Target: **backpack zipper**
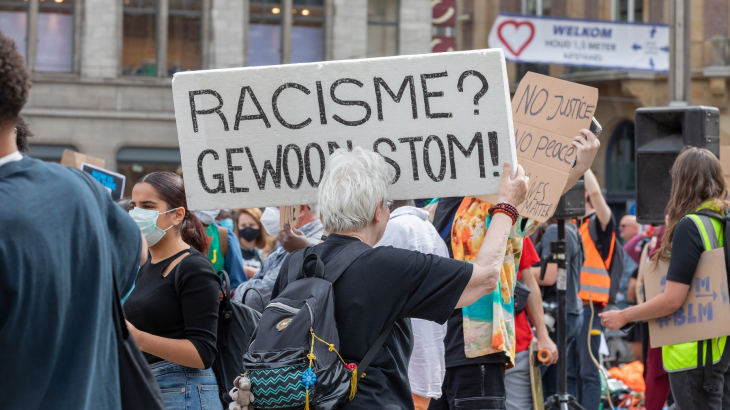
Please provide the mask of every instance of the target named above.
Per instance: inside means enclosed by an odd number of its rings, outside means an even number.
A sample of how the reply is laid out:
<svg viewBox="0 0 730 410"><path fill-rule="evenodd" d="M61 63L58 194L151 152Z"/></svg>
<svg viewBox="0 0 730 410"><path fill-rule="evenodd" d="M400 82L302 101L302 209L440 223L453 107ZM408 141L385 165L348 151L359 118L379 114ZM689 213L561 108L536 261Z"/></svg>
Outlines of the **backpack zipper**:
<svg viewBox="0 0 730 410"><path fill-rule="evenodd" d="M277 308L296 315L299 313L300 309L294 308L279 302L273 302L266 306L266 309L273 308ZM313 311L310 305L306 301L304 302L308 309L310 320L311 328L313 328L314 322L314 318Z"/></svg>
<svg viewBox="0 0 730 410"><path fill-rule="evenodd" d="M266 306L266 309L271 308L277 308L285 311L289 313L296 314L300 311L300 309L294 308L279 302L273 302Z"/></svg>

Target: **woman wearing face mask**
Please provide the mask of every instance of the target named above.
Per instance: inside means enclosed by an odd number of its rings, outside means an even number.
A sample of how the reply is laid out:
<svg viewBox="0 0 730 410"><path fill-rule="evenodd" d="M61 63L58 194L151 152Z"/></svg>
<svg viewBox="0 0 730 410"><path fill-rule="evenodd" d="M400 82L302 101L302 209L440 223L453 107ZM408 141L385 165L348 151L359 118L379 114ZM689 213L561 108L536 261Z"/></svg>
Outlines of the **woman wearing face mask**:
<svg viewBox="0 0 730 410"><path fill-rule="evenodd" d="M262 212L257 208L236 209L235 232L239 239L243 260L244 269L248 278L252 278L261 268L263 262L262 249L267 245L267 234L261 223Z"/></svg>
<svg viewBox="0 0 730 410"><path fill-rule="evenodd" d="M216 341L220 284L210 262L206 256L208 243L203 225L195 215L187 210L183 180L179 175L169 172L155 172L144 177L133 187L130 215L136 222L148 242L151 258L140 268L134 289L124 304L129 329L147 360L160 386L167 410L198 410L221 409L216 379L210 368L216 355Z"/></svg>

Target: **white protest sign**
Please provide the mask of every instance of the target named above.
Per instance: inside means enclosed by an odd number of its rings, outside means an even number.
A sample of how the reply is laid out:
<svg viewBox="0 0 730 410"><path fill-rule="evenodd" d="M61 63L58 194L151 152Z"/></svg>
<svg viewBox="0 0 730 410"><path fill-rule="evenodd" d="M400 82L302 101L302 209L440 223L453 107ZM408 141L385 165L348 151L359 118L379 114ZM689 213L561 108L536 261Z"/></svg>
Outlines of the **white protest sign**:
<svg viewBox="0 0 730 410"><path fill-rule="evenodd" d="M488 39L490 48L502 48L508 61L583 66L632 70L642 70L658 72L669 72L669 27L665 24L651 24L573 19L566 18L544 17L500 13L493 25Z"/></svg>
<svg viewBox="0 0 730 410"><path fill-rule="evenodd" d="M173 80L173 96L188 206L191 210L293 205L317 202L317 191L328 156L336 149L358 146L379 152L395 172L395 181L390 190L390 199L492 194L498 191L503 162L515 163L516 157L505 60L501 49L451 53L177 73Z"/></svg>

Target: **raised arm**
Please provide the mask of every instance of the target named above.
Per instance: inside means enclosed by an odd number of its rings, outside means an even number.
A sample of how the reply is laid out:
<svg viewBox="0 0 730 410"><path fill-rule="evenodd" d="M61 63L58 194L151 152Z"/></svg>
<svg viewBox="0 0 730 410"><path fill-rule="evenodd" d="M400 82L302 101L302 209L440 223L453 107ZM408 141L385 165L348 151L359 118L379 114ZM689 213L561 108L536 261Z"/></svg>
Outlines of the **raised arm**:
<svg viewBox="0 0 730 410"><path fill-rule="evenodd" d="M590 169L585 172L585 188L590 198L592 205L601 224L602 229L604 232L611 219L611 210L602 194L600 186L593 172Z"/></svg>
<svg viewBox="0 0 730 410"><path fill-rule="evenodd" d="M588 129L584 129L579 131L581 135L575 137L573 143L577 150L576 161L575 166L571 169L568 180L564 188L563 193L564 194L571 188L572 188L582 175L588 170L589 170L600 147L600 142L596 136Z"/></svg>
<svg viewBox="0 0 730 410"><path fill-rule="evenodd" d="M503 263L507 241L512 225L512 218L502 213L495 213L473 266L473 272L470 280L460 298L456 308L470 305L483 296L493 291L497 287ZM517 206L524 202L527 192L529 178L525 176L523 168L518 165L515 178L511 178L511 168L506 162L503 169L502 179L498 195L498 203L507 203Z"/></svg>

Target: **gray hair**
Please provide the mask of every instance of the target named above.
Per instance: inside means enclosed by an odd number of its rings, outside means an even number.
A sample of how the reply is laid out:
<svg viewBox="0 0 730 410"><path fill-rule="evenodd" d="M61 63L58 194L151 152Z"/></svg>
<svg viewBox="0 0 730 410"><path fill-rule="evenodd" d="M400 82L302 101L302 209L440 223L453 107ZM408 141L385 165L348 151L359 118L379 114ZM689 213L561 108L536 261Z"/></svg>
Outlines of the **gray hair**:
<svg viewBox="0 0 730 410"><path fill-rule="evenodd" d="M388 166L380 154L356 146L350 153L340 149L336 150L330 157L319 188L319 205L322 212L324 229L328 232L359 231L365 227L373 220L378 200L382 198L385 206L389 187L393 181L394 173L393 169Z"/></svg>
<svg viewBox="0 0 730 410"><path fill-rule="evenodd" d="M309 204L307 205L309 209L311 217L315 219L319 218L319 205L316 203L312 204Z"/></svg>

